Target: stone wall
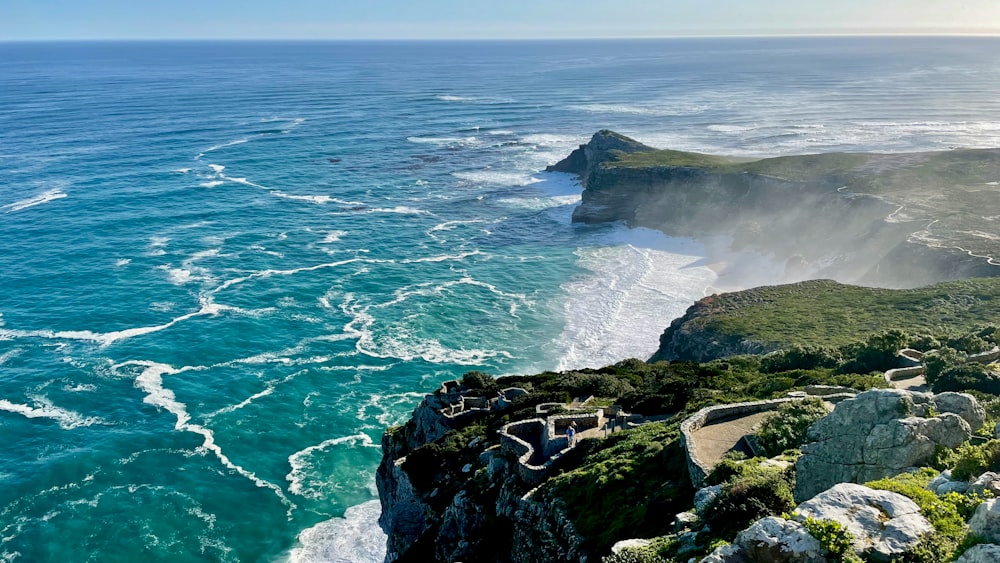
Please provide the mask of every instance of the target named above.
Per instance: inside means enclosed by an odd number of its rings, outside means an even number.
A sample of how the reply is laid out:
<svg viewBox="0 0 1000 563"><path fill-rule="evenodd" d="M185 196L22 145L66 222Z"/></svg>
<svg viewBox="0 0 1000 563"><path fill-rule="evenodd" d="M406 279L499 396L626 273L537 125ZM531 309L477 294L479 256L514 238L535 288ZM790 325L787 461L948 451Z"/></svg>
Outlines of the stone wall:
<svg viewBox="0 0 1000 563"><path fill-rule="evenodd" d="M739 403L707 407L702 409L684 421L681 425L681 440L687 459L688 469L692 484L697 488L703 486L706 477L712 468L700 460L694 450L694 433L707 424L722 419L740 417L776 409L779 405L793 401L802 400L802 398L782 398L771 400Z"/></svg>

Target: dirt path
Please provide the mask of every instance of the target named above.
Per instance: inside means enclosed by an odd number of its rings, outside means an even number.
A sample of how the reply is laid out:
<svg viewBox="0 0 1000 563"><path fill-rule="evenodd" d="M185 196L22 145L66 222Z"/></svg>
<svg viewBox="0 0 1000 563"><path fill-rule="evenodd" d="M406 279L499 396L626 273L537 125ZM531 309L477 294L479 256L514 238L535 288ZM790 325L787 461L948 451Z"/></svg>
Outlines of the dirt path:
<svg viewBox="0 0 1000 563"><path fill-rule="evenodd" d="M713 467L721 461L723 456L735 446L743 436L750 433L750 431L773 411L766 411L739 418L716 421L704 426L693 433L692 438L695 453L698 459L709 467Z"/></svg>

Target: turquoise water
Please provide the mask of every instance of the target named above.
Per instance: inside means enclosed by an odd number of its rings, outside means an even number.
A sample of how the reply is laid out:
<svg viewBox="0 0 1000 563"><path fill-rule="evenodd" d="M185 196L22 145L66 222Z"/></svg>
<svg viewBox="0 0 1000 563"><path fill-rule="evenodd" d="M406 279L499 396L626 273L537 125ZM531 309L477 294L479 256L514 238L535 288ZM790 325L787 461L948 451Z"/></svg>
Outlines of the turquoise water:
<svg viewBox="0 0 1000 563"><path fill-rule="evenodd" d="M383 427L401 422L432 386L472 368L505 374L598 365L653 352L660 331L717 280L698 243L615 226L583 227L569 223L580 189L569 176L540 172L600 128L608 126L660 147L742 154L786 154L825 150L904 150L1000 146L1000 41L983 39L761 39L612 42L468 43L103 43L0 44L0 430L0 561L168 561L381 560L373 476Z"/></svg>

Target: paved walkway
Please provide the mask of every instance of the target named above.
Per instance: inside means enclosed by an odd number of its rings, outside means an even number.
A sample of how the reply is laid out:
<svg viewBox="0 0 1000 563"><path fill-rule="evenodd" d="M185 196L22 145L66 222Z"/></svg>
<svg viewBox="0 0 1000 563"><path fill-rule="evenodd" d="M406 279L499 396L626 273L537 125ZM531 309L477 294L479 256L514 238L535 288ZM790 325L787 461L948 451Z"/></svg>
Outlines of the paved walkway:
<svg viewBox="0 0 1000 563"><path fill-rule="evenodd" d="M914 392L927 392L929 389L924 375L919 375L908 378L900 379L893 379L890 383L893 388Z"/></svg>
<svg viewBox="0 0 1000 563"><path fill-rule="evenodd" d="M766 411L737 418L714 421L695 431L692 436L695 454L700 461L708 467L713 467L719 463L727 452L733 449L742 437L748 434L773 411Z"/></svg>

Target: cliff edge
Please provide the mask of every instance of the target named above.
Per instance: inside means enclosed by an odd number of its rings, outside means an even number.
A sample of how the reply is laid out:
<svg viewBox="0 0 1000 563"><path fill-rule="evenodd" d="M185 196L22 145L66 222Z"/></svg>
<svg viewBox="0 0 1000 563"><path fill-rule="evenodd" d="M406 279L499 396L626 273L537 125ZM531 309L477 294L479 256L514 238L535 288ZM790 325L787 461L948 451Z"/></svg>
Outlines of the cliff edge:
<svg viewBox="0 0 1000 563"><path fill-rule="evenodd" d="M672 236L729 238L731 250L762 252L784 267L773 279L783 281L823 278L872 286L906 288L950 280L1000 275L1000 230L995 226L1000 213L1000 148L899 154L833 153L758 159L748 159L669 150L658 150L612 131L600 130L590 141L547 170L578 174L584 188L581 205L574 211L573 221L587 223L622 221L631 226L654 228Z"/></svg>

